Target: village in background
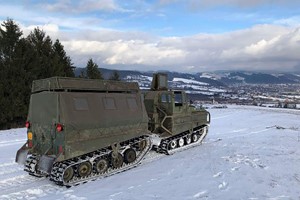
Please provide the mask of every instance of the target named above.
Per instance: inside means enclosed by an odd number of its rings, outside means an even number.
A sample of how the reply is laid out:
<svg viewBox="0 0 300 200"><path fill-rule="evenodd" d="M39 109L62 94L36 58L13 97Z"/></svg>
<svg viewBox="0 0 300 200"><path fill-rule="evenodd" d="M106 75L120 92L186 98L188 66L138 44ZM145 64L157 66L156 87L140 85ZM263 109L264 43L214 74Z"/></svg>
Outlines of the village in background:
<svg viewBox="0 0 300 200"><path fill-rule="evenodd" d="M227 104L245 105L249 105L265 107L279 108L300 109L300 73L286 73L254 72L227 72L210 72L191 74L172 72L161 72L163 73L167 73L169 78L168 82L170 88L184 90L188 93L191 103L198 107L209 105L220 108ZM126 71L119 70L118 72L122 81L138 82L141 89L146 90L150 89L152 78L152 72ZM101 68L100 70L104 77L108 77L114 71L112 70ZM75 71L75 75L80 73L83 69L78 67Z"/></svg>

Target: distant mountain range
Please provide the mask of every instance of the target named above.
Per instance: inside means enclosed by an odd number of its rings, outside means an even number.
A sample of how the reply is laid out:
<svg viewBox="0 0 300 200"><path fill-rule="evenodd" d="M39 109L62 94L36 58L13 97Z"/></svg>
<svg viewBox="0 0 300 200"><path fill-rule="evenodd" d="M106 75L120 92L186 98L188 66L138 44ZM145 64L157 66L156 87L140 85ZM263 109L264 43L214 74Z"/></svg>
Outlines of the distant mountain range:
<svg viewBox="0 0 300 200"><path fill-rule="evenodd" d="M171 83L175 78L176 82L186 82L186 80L193 80L196 85L196 82L205 83L211 86L224 87L229 86L233 84L293 84L300 83L300 74L290 73L272 73L250 72L237 71L233 72L206 72L193 74L173 72L164 72L168 74L168 78ZM136 81L140 81L147 77L152 77L153 72L130 71L128 70L118 70L119 73L122 80L134 81L136 78ZM100 68L101 71L105 79L108 79L111 74L112 74L113 70ZM77 77L83 68L76 68L75 73Z"/></svg>
<svg viewBox="0 0 300 200"><path fill-rule="evenodd" d="M282 73L274 73L270 74L266 73L244 72L213 72L190 74L186 73L170 72L163 72L168 74L168 78L169 88L183 90L188 94L190 99L201 99L208 100L214 97L218 97L226 95L229 96L232 94L232 87L241 85L252 84L300 84L300 74ZM153 72L127 71L129 70L118 70L121 79L130 82L137 82L142 90L146 90L150 88L152 79ZM109 79L113 72L113 70L100 68L101 71L105 79ZM81 73L82 68L77 68L75 72L77 76Z"/></svg>

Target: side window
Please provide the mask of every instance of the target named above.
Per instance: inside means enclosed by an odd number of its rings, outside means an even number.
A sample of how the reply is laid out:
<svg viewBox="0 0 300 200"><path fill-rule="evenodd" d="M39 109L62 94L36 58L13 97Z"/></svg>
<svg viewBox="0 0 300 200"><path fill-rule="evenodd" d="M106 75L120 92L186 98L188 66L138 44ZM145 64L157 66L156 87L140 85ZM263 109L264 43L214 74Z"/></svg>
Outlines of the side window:
<svg viewBox="0 0 300 200"><path fill-rule="evenodd" d="M163 93L162 95L161 93L161 102L164 103L170 103L171 98L170 94Z"/></svg>
<svg viewBox="0 0 300 200"><path fill-rule="evenodd" d="M111 97L105 97L103 98L104 108L106 109L113 110L111 109L116 109L115 99Z"/></svg>
<svg viewBox="0 0 300 200"><path fill-rule="evenodd" d="M182 106L183 104L182 93L180 92L174 92L175 98L175 106Z"/></svg>
<svg viewBox="0 0 300 200"><path fill-rule="evenodd" d="M135 98L127 98L127 103L130 110L134 110L138 109L138 107L137 102Z"/></svg>
<svg viewBox="0 0 300 200"><path fill-rule="evenodd" d="M80 111L82 111L89 110L88 103L86 98L73 98L73 102L74 104L75 110Z"/></svg>

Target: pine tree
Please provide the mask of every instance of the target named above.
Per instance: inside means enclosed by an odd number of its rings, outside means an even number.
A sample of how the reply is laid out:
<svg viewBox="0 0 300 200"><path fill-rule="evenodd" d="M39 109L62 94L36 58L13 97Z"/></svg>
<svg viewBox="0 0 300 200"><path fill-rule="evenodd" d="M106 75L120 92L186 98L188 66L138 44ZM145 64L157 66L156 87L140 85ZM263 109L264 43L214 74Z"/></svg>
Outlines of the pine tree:
<svg viewBox="0 0 300 200"><path fill-rule="evenodd" d="M14 56L14 52L18 42L23 34L18 25L11 19L8 19L1 24L4 28L3 30L0 26L0 36L1 34L0 41L0 54L1 60L5 60L8 61L12 59L12 56Z"/></svg>
<svg viewBox="0 0 300 200"><path fill-rule="evenodd" d="M109 80L120 81L120 79L121 81L120 76L117 70L114 70L111 75L109 79Z"/></svg>
<svg viewBox="0 0 300 200"><path fill-rule="evenodd" d="M28 90L26 82L28 77L25 68L24 62L23 62L25 50L24 48L24 41L21 37L23 33L20 30L19 26L11 19L8 19L2 23L2 28L0 27L0 83L0 128L10 128L12 125L15 126L21 123L25 120L25 114L27 111L26 99L26 95L25 95Z"/></svg>
<svg viewBox="0 0 300 200"><path fill-rule="evenodd" d="M86 77L90 79L103 79L102 73L99 71L98 66L96 63L94 63L92 59L89 59L86 67Z"/></svg>
<svg viewBox="0 0 300 200"><path fill-rule="evenodd" d="M51 59L53 58L52 41L50 37L46 36L45 32L39 29L40 28L36 28L28 35L27 40L32 50L30 57L32 61L31 64L31 70L35 76L34 79L47 78L55 75L56 68L54 70Z"/></svg>
<svg viewBox="0 0 300 200"><path fill-rule="evenodd" d="M43 31L38 28L34 29L26 38L22 38L23 34L18 25L12 19L8 19L2 23L0 29L0 129L15 127L23 125L27 115L32 81L36 79L45 78L53 76L74 76L73 68L71 60L64 50L63 46L57 39L53 45L51 38Z"/></svg>
<svg viewBox="0 0 300 200"><path fill-rule="evenodd" d="M74 77L75 76L73 70L73 65L69 56L67 56L63 46L58 39L57 39L53 45L54 55L53 62L53 66L55 69L55 74L58 76Z"/></svg>

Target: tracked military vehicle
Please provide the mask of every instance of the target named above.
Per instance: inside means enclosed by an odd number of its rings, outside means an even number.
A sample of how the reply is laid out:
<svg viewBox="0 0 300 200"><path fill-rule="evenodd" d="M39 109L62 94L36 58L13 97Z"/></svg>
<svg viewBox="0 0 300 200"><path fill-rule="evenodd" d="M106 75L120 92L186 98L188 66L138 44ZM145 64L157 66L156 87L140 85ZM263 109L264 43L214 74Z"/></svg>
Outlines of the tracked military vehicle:
<svg viewBox="0 0 300 200"><path fill-rule="evenodd" d="M55 77L34 81L32 87L28 118L26 124L28 141L17 151L16 162L26 165L24 170L35 176L49 176L51 180L60 185L72 186L90 180L111 175L135 167L147 156L148 152L152 150L158 153L170 154L181 149L199 144L206 136L210 120L210 114L205 110L197 110L188 103L185 91L173 91L168 89L168 82L166 74L154 74L151 90L142 93L137 83Z"/></svg>
<svg viewBox="0 0 300 200"><path fill-rule="evenodd" d="M205 109L196 110L194 106L190 105L186 93L183 91L178 91L168 90L168 80L166 74L154 74L150 91L145 92L144 102L149 119L148 130L156 135L159 135L160 140L159 145L154 145L154 149L158 152L162 153L169 154L188 145L194 145L201 142L205 137L208 131L208 126L210 122L210 115Z"/></svg>

